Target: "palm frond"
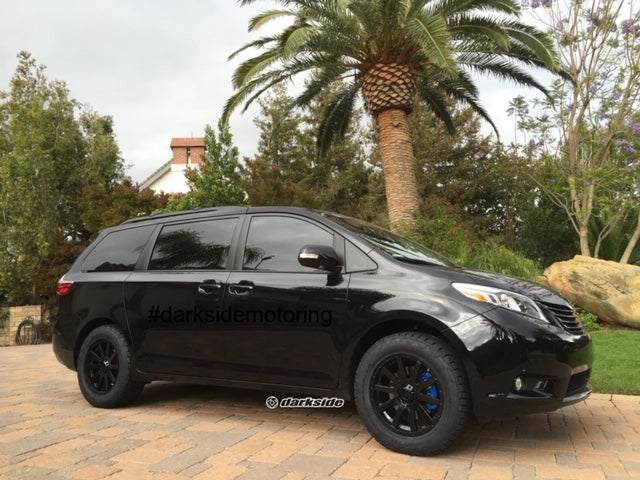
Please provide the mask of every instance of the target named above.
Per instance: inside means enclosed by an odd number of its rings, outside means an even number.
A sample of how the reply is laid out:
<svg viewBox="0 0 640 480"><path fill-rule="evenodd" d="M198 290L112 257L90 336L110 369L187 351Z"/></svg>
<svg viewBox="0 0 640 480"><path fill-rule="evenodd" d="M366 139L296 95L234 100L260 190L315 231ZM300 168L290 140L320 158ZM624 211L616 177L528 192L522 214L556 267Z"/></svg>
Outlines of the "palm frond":
<svg viewBox="0 0 640 480"><path fill-rule="evenodd" d="M248 5L253 3L257 1L258 0L238 0L238 3L242 6ZM286 6L293 3L297 3L296 0L277 0L279 4L280 3Z"/></svg>
<svg viewBox="0 0 640 480"><path fill-rule="evenodd" d="M315 76L308 82L303 92L302 92L294 99L293 104L296 106L307 106L312 100L318 96L330 85L341 78L345 71L345 68L336 62L329 61L329 64L325 68L319 69Z"/></svg>
<svg viewBox="0 0 640 480"><path fill-rule="evenodd" d="M413 0L407 13L406 18L409 19L414 17L424 10L425 6L433 0Z"/></svg>
<svg viewBox="0 0 640 480"><path fill-rule="evenodd" d="M267 89L278 83L287 77L283 76L280 78L275 77L271 81L267 81L263 74L259 79L255 79L236 91L227 101L225 104L221 118L222 121L227 122L229 121L230 114L248 97L261 85L269 85L258 92L263 92ZM251 102L247 102L244 107L243 111L246 111Z"/></svg>
<svg viewBox="0 0 640 480"><path fill-rule="evenodd" d="M513 0L444 0L439 8L442 13L446 16L474 11L483 11L500 12L516 16L520 15L522 11L520 3Z"/></svg>
<svg viewBox="0 0 640 480"><path fill-rule="evenodd" d="M300 73L314 69L322 62L323 57L311 55L304 57L297 57L281 68L265 71L256 76L251 80L238 87L236 92L226 103L224 108L222 117L227 121L232 111L244 102L243 111L246 111L249 106L260 96L275 85L284 81L289 80L294 76Z"/></svg>
<svg viewBox="0 0 640 480"><path fill-rule="evenodd" d="M494 56L490 57L486 56L476 56L475 58L462 61L464 65L480 74L489 75L504 81L511 81L517 84L536 88L546 95L550 92L530 74L507 60Z"/></svg>
<svg viewBox="0 0 640 480"><path fill-rule="evenodd" d="M314 31L314 27L306 26L301 26L293 30L291 30L286 38L282 46L282 54L286 57L291 57L298 51L302 50L304 45L309 39L311 35Z"/></svg>
<svg viewBox="0 0 640 480"><path fill-rule="evenodd" d="M250 30L256 30L277 19L291 19L291 23L275 35L266 36L245 45L231 54L230 59L245 51L258 48L262 51L237 66L232 79L236 91L225 106L224 114L227 118L231 111L243 104L245 109L257 98L277 83L289 81L298 75L307 72L313 73L303 91L291 102L298 106L307 105L340 80L349 80L336 93L335 99L325 113L318 141L322 151L347 128L350 113L362 86L363 74L379 63L397 63L418 76L418 93L452 132L453 126L448 97L469 105L495 128L487 113L480 104L478 89L470 73L484 75L533 87L546 92L545 86L532 75L530 69L548 70L566 78L570 77L560 63L549 36L537 29L520 22L521 10L519 0L275 0L278 6L255 16L249 24ZM252 4L256 0L238 0L241 5Z"/></svg>
<svg viewBox="0 0 640 480"><path fill-rule="evenodd" d="M369 42L369 47L375 50L381 51L382 42L380 37L381 29L384 19L378 2L356 0L349 3L348 8L351 17L357 22L356 27L359 32L359 36Z"/></svg>
<svg viewBox="0 0 640 480"><path fill-rule="evenodd" d="M547 34L527 25L522 24L518 22L505 22L505 28L511 39L516 42L529 49L534 57L543 61L547 68L552 71L558 71L560 66L556 52L551 39Z"/></svg>
<svg viewBox="0 0 640 480"><path fill-rule="evenodd" d="M280 48L276 48L265 52L259 56L248 59L239 65L232 77L232 85L236 88L241 88L244 86L253 78L270 65L277 61L281 58Z"/></svg>
<svg viewBox="0 0 640 480"><path fill-rule="evenodd" d="M418 82L418 90L421 100L433 111L437 118L442 121L450 134L455 134L456 129L450 112L446 97L443 94L443 90L436 85L424 78Z"/></svg>
<svg viewBox="0 0 640 480"><path fill-rule="evenodd" d="M356 99L360 91L361 86L360 82L354 82L346 86L336 93L336 100L332 102L327 106L320 124L317 140L317 145L321 155L325 156L333 142L344 138L348 129L353 112Z"/></svg>
<svg viewBox="0 0 640 480"><path fill-rule="evenodd" d="M288 80L301 73L311 71L319 70L330 65L334 65L331 58L319 53L313 53L306 55L300 55L292 59L284 67L264 72L242 87L237 93L239 94L245 90L247 91L234 102L232 110L243 101L245 102L243 112L261 95L275 85ZM259 87L265 85L265 87L258 89Z"/></svg>
<svg viewBox="0 0 640 480"><path fill-rule="evenodd" d="M241 47L233 52L228 56L227 60L231 60L235 58L239 54L242 52L253 48L258 49L262 48L266 45L273 43L278 43L278 36L269 36L267 37L263 37L261 38L246 44Z"/></svg>
<svg viewBox="0 0 640 480"><path fill-rule="evenodd" d="M249 21L248 32L254 31L262 27L266 24L273 21L280 19L284 17L296 17L296 12L291 10L273 9L261 13L255 16Z"/></svg>
<svg viewBox="0 0 640 480"><path fill-rule="evenodd" d="M508 33L499 21L489 18L464 15L458 16L449 23L449 27L452 37L456 40L465 40L469 38L475 39L484 37L493 44L497 45L506 51L510 46L511 42Z"/></svg>
<svg viewBox="0 0 640 480"><path fill-rule="evenodd" d="M439 87L451 97L467 105L482 118L488 122L496 133L499 139L499 130L485 109L479 102L477 94L472 93L474 89L470 88L470 84L474 84L472 80L465 72L461 72L457 79L444 79L439 82Z"/></svg>
<svg viewBox="0 0 640 480"><path fill-rule="evenodd" d="M440 67L445 74L450 75L455 75L457 68L452 49L452 38L445 20L440 14L435 13L427 15L418 15L410 21L407 27L407 32L412 40L428 58L430 62Z"/></svg>
<svg viewBox="0 0 640 480"><path fill-rule="evenodd" d="M406 22L406 16L410 8L411 0L396 0L394 1L382 1L378 2L381 11L380 13L383 19L381 26L381 31L382 39L385 51L390 51L394 45L394 42L398 32L402 30L403 26Z"/></svg>

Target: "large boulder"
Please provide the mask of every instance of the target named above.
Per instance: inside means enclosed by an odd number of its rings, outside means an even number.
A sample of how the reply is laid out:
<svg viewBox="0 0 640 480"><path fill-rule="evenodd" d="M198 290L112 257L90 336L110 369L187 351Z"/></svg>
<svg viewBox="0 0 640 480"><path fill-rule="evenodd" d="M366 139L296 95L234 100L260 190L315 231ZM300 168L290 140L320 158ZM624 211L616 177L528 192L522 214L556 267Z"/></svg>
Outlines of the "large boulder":
<svg viewBox="0 0 640 480"><path fill-rule="evenodd" d="M640 329L640 267L608 261L577 255L572 260L554 263L546 269L543 275L544 279L548 285L561 293L574 303L587 311L595 314L606 323L615 324L633 328Z"/></svg>

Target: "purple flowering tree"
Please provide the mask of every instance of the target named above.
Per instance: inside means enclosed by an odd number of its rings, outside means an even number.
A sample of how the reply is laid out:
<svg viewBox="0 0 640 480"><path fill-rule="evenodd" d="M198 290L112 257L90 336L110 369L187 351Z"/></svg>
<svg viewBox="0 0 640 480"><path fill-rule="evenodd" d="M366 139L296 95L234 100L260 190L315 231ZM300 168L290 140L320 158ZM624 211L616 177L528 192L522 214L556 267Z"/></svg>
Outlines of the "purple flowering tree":
<svg viewBox="0 0 640 480"><path fill-rule="evenodd" d="M634 215L635 229L621 236L627 243L619 262L627 263L640 238L640 66L640 11L633 0L595 0L589 3L570 0L544 0L528 3L529 11L547 27L554 40L563 63L573 78L573 82L564 80L555 82L549 98L528 102L519 97L511 103L509 113L513 115L526 140L519 148L525 153L541 161L549 162L562 180L553 185L539 181L540 188L566 212L580 240L582 255L598 257L604 240L623 224L628 225L630 216Z"/></svg>

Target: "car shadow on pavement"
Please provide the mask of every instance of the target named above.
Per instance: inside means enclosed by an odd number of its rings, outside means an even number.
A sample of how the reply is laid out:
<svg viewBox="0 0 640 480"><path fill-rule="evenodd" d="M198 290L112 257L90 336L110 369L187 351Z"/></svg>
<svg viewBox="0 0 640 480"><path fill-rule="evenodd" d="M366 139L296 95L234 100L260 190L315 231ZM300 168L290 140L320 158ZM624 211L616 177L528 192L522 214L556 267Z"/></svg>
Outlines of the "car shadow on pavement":
<svg viewBox="0 0 640 480"><path fill-rule="evenodd" d="M301 429L347 431L364 439L381 448L370 436L360 421L354 402L347 402L340 408L267 408L266 401L271 396L281 399L286 397L305 398L301 395L291 395L278 392L247 390L223 387L165 382L154 382L146 386L133 408L142 407L148 412L162 413L188 410L190 416L194 415L201 421L213 423L220 421L270 425L279 424L284 428L294 425ZM480 455L488 458L515 457L517 451L553 451L570 452L574 450L573 439L584 437L585 433L574 407L567 407L555 412L524 416L517 418L479 423L474 418L470 421L465 433L455 445L442 455L446 458L450 456Z"/></svg>

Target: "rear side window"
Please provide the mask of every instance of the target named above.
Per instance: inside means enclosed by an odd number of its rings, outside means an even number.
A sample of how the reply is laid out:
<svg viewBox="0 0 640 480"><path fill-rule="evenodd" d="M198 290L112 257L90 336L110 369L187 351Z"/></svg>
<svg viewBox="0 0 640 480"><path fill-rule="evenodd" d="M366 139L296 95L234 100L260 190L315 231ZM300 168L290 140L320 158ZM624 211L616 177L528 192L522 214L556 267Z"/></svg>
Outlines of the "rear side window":
<svg viewBox="0 0 640 480"><path fill-rule="evenodd" d="M112 232L105 236L92 250L82 263L81 270L91 272L118 271L133 271L140 255L147 241L153 230L154 226L150 225L146 226L131 228Z"/></svg>
<svg viewBox="0 0 640 480"><path fill-rule="evenodd" d="M154 248L149 266L149 270L212 270L225 269L227 263L231 242L237 221L236 217L226 219L218 219L165 226L161 232Z"/></svg>

